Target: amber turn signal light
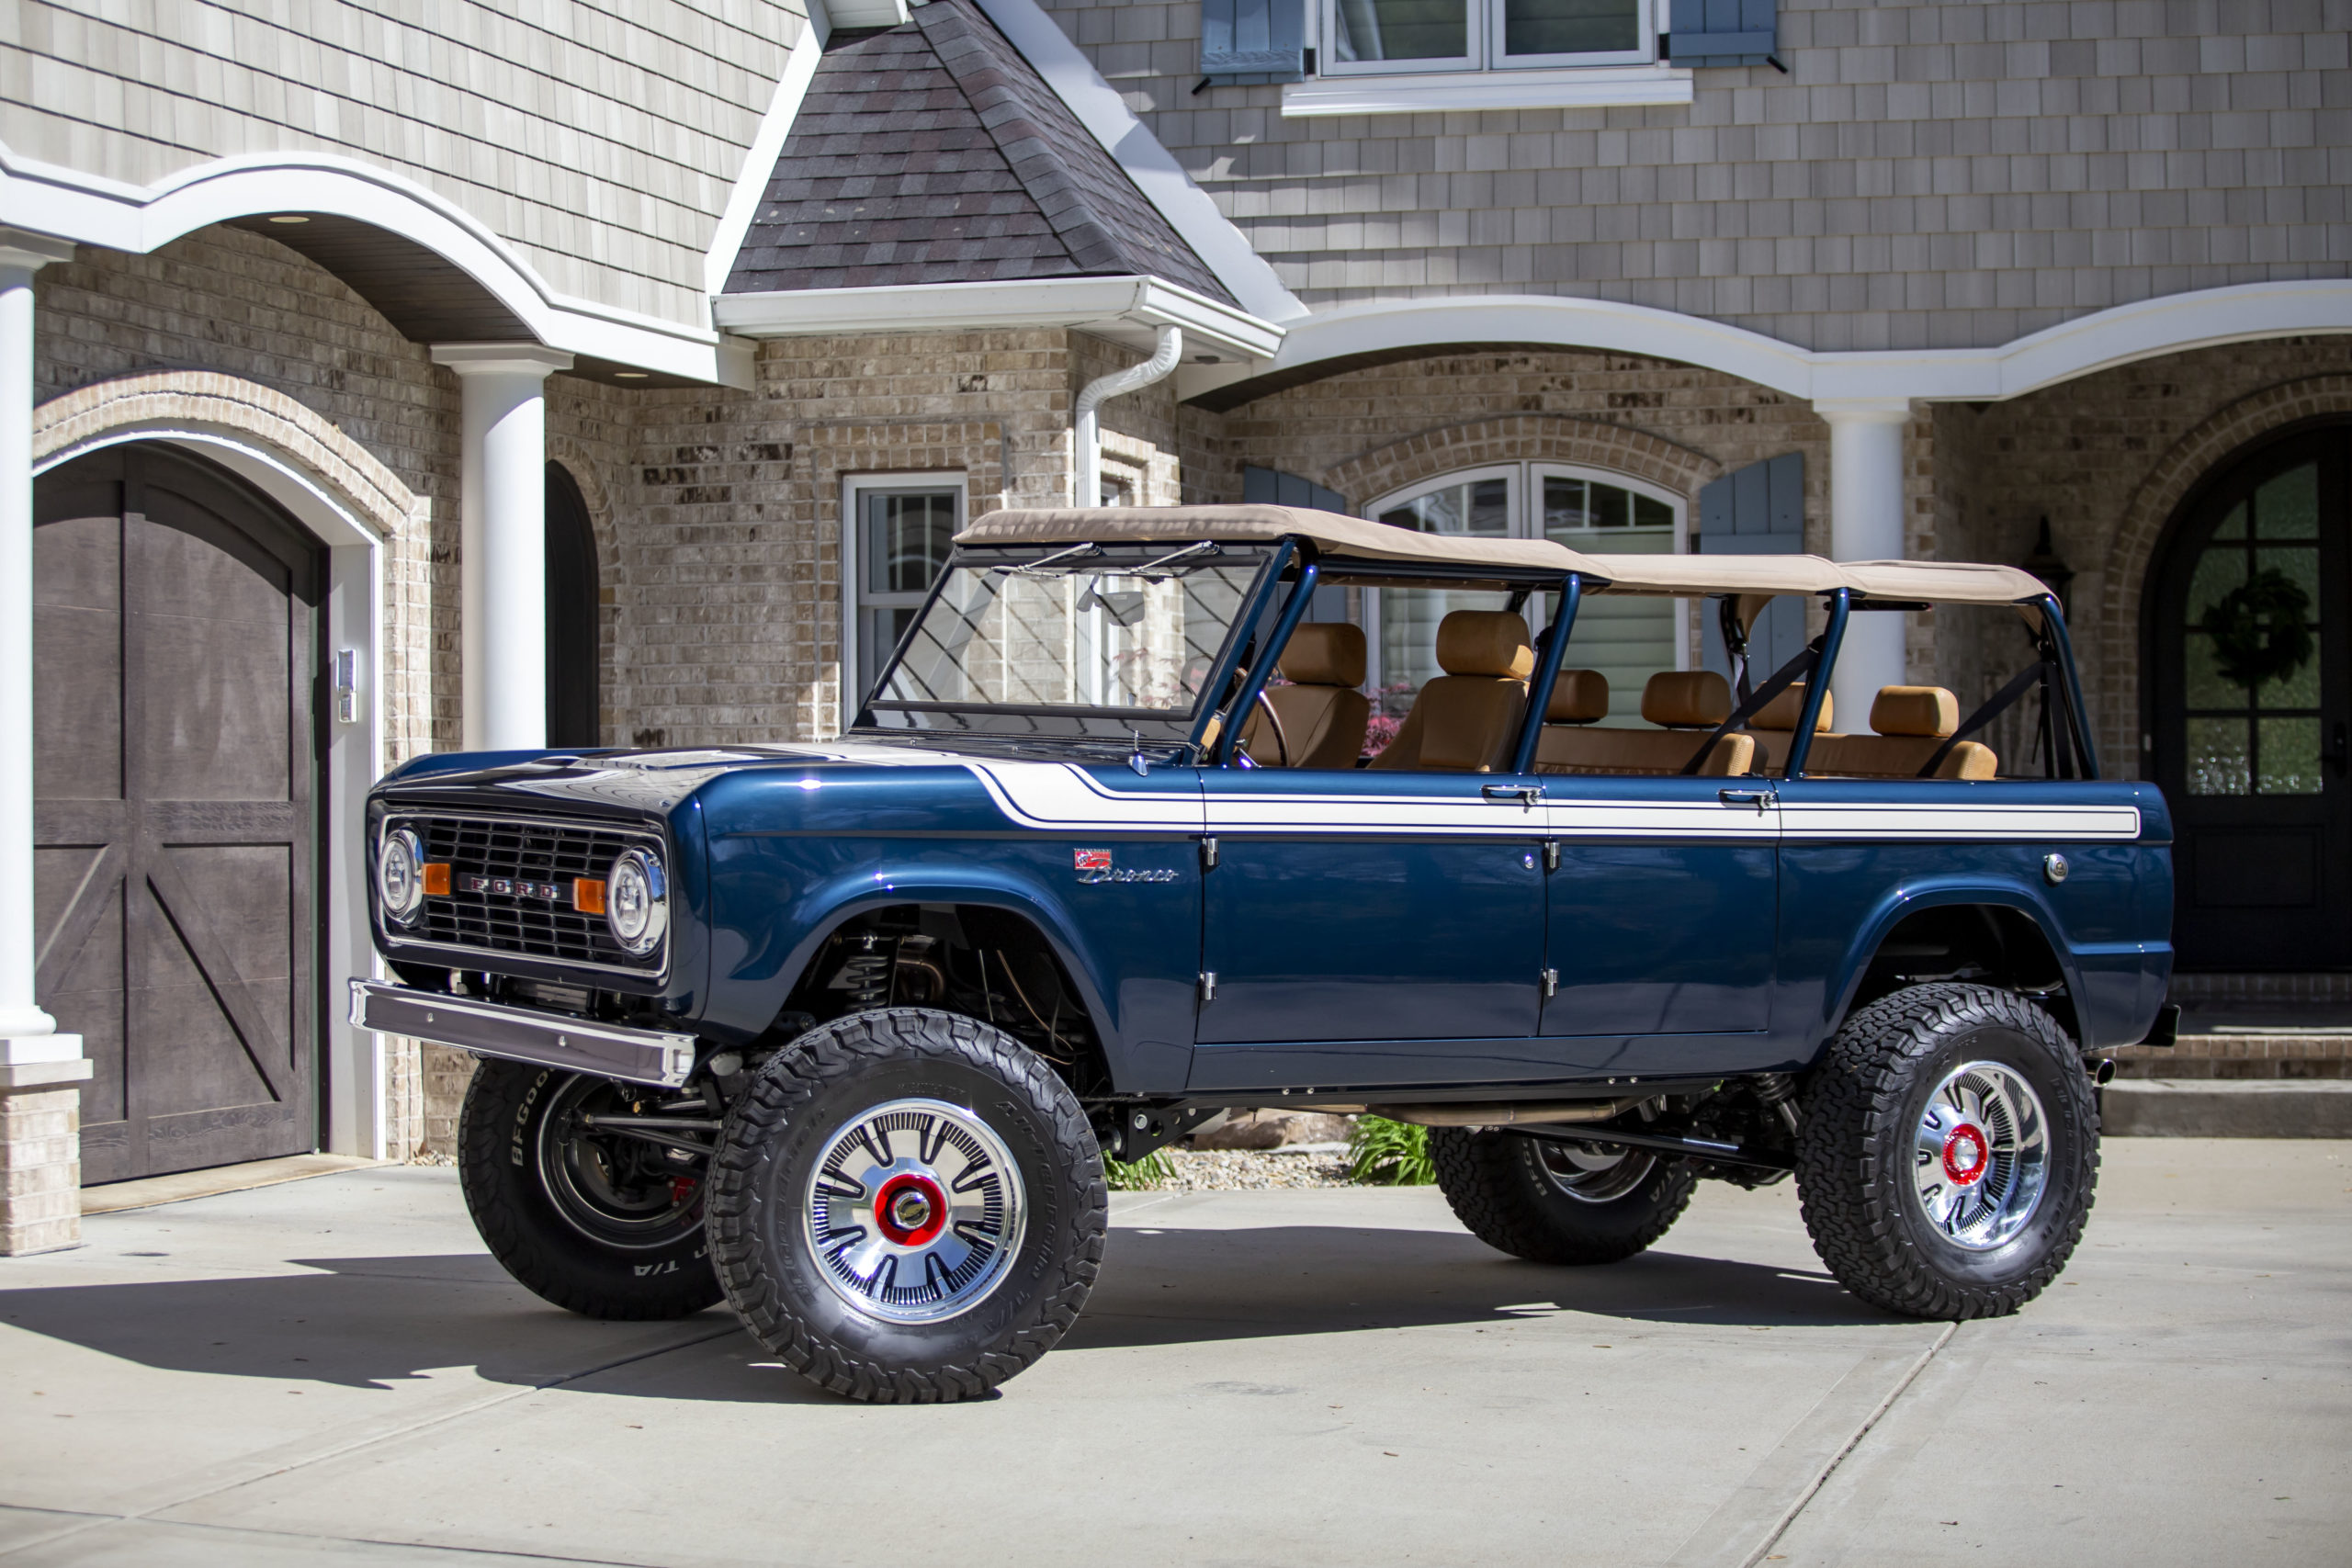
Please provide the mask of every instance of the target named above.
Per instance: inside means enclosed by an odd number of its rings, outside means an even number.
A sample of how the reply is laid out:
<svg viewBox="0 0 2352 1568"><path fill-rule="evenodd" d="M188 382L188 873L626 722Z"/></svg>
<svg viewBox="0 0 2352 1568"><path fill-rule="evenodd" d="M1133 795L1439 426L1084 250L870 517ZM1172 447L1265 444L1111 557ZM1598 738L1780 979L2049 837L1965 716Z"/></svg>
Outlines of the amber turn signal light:
<svg viewBox="0 0 2352 1568"><path fill-rule="evenodd" d="M573 882L573 902L576 909L582 913L602 915L606 909L606 883L600 879L577 878Z"/></svg>
<svg viewBox="0 0 2352 1568"><path fill-rule="evenodd" d="M423 890L427 897L448 897L451 891L451 865L447 863L426 863L422 869Z"/></svg>

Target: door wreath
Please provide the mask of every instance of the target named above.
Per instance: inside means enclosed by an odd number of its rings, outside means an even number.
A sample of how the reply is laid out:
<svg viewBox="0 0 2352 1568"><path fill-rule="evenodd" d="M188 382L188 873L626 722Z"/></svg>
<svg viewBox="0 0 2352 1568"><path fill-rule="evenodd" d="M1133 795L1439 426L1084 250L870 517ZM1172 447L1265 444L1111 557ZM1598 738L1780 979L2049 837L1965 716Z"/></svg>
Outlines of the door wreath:
<svg viewBox="0 0 2352 1568"><path fill-rule="evenodd" d="M2254 571L2246 582L2211 604L2202 619L2200 628L2212 637L2219 672L2231 682L2252 688L2294 674L2312 657L2315 642L2306 621L2311 601L2304 590L2274 567Z"/></svg>

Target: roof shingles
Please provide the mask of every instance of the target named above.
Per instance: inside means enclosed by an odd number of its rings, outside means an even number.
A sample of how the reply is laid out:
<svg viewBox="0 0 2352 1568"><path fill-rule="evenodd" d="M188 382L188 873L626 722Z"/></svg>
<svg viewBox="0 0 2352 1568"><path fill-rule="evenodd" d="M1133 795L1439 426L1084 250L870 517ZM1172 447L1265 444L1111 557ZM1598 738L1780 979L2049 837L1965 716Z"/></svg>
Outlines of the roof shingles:
<svg viewBox="0 0 2352 1568"><path fill-rule="evenodd" d="M1231 304L1233 297L1032 66L968 0L932 0L906 25L844 41L821 59L727 284L728 294L1080 276L1151 275Z"/></svg>

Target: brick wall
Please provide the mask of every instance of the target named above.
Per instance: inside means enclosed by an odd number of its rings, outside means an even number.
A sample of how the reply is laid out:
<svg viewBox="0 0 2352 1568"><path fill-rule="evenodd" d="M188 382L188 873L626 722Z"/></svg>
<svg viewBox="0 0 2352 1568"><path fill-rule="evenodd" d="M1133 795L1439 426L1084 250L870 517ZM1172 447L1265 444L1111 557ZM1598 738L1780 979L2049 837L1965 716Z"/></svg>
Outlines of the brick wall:
<svg viewBox="0 0 2352 1568"><path fill-rule="evenodd" d="M2080 313L2189 288L2352 272L2350 0L1781 0L1778 57L1788 66L1700 70L1690 106L1283 119L1278 86L1213 87L1197 94L1198 0L1042 0L1102 73L1295 290L1309 302L1504 291L1613 299L1727 321L1811 348L1858 349L1996 344Z"/></svg>
<svg viewBox="0 0 2352 1568"><path fill-rule="evenodd" d="M799 0L548 0L522 8L462 0L422 0L396 8L337 0L290 7L254 0L121 8L90 0L22 0L0 25L0 140L16 154L142 186L215 157L294 151L341 154L400 171L452 201L516 246L555 290L686 322L707 320L700 289L704 254L803 18Z"/></svg>

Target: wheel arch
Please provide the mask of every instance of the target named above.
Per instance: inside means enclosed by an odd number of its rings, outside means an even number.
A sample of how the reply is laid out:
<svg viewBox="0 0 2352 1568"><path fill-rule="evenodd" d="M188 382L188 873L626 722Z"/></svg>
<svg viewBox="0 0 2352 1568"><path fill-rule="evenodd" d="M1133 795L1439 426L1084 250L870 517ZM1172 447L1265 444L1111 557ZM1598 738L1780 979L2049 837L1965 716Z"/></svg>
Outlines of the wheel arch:
<svg viewBox="0 0 2352 1568"><path fill-rule="evenodd" d="M1960 968L1977 966L1984 982L2024 991L2064 987L2041 1001L2078 1042L2083 1036L2073 998L2080 994L2084 977L2053 908L2028 888L2007 882L1956 880L1909 884L1886 895L1860 925L1827 996L1824 1039L1834 1033L1854 1011L1901 986L1932 978L1952 978ZM1945 948L1941 958L1928 949Z"/></svg>
<svg viewBox="0 0 2352 1568"><path fill-rule="evenodd" d="M947 908L961 916L966 909L986 910L1015 919L1029 931L1057 965L1064 982L1086 1014L1104 1078L1114 1086L1125 1080L1124 1039L1102 982L1102 963L1076 934L1065 910L1050 897L1013 878L867 875L825 905L823 914L808 923L777 968L776 1010L783 1010L816 978L816 971L834 938L859 920L899 908Z"/></svg>

